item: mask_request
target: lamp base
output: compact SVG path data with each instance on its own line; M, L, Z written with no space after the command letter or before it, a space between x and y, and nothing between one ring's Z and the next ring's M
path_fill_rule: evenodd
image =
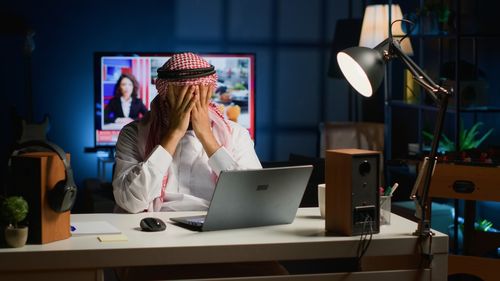
M425 220L422 222L420 222L419 221L417 230L414 230L416 231L412 233L412 235L422 237L428 237L436 235L434 234L436 233L432 232L430 225L430 220Z

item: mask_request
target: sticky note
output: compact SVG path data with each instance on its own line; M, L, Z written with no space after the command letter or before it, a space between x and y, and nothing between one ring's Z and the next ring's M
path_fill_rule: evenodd
M101 242L119 242L128 241L128 237L123 234L116 234L114 235L106 235L98 236L98 240Z

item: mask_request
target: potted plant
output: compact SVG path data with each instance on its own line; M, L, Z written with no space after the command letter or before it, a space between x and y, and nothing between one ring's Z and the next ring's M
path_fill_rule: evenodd
M5 239L8 245L12 247L21 247L25 245L27 240L28 234L28 227L25 225L19 225L26 217L28 213L28 204L24 198L20 196L10 196L5 199L2 203L1 208L1 215L4 221L8 224L5 230Z
M481 143L494 131L491 127L488 131L479 138L479 128L484 124L481 122L477 122L469 129L464 129L463 123L461 125L459 137L460 139L460 144L459 151L464 151L478 148ZM448 137L444 133L441 135L441 139L439 143L439 151L444 152L450 152L455 151L455 143ZM433 134L423 130L423 136L427 138L431 141L434 137Z

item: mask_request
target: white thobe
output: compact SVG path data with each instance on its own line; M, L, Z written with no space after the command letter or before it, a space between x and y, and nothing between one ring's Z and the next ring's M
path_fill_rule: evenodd
M113 193L118 207L130 213L137 213L147 210L151 205L154 199L160 196L162 187L162 182L167 171L168 175L166 188L161 209L163 211L176 211L203 210L207 209L213 193L217 177L222 170L255 169L262 168L254 149L254 144L247 130L237 123L228 121L232 129L230 151L224 147L220 148L209 158L192 130L188 131L179 143L173 156L160 145L156 146L148 157L144 154L148 135L149 127L136 121L129 124L121 130L116 147L116 163L113 181Z

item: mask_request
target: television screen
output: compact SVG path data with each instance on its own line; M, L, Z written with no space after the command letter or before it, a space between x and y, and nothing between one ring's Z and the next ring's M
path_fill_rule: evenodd
M121 128L130 122L142 118L144 114L150 107L151 102L157 94L155 86L157 71L170 57L173 53L95 53L94 57L95 71L95 148L115 146ZM212 99L219 107L225 116L247 128L252 138L255 139L255 54L217 53L219 54L199 54L215 67L218 77L217 86ZM136 83L130 83L130 87L134 88L140 105L131 104L130 109L125 108L128 117L122 117L125 113L121 108L119 116L112 109L117 107L112 99L120 85L116 85L119 79L124 74L134 79Z

